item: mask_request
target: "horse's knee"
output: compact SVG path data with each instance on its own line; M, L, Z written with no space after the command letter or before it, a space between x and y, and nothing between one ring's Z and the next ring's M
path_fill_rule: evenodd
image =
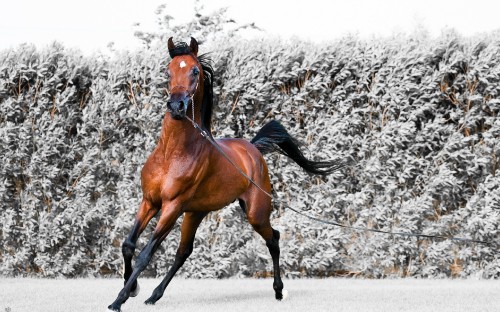
M134 243L131 241L127 239L123 242L122 247L122 253L125 258L132 258L134 254L135 248L136 247Z

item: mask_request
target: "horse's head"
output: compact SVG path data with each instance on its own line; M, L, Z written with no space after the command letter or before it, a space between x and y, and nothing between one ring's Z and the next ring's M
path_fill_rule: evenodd
M192 37L189 47L186 43L179 43L175 45L171 37L168 41L168 45L169 53L172 59L168 67L170 78L169 89L170 97L167 102L167 107L172 117L177 120L183 119L185 117L190 105L194 104L193 101L198 99L201 94L199 93L203 86L203 71L197 57L198 51L198 42Z

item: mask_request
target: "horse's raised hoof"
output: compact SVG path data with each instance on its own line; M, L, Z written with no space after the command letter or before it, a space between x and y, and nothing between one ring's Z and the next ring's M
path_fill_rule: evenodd
M157 300L152 299L154 298L151 298L147 299L144 303L147 305L155 305L155 304Z
M130 297L135 297L139 294L140 290L140 287L138 283L136 283L136 285L135 289L130 292Z
M112 304L108 306L108 309L112 311L116 311L119 312L121 311L120 306L114 305L116 304Z

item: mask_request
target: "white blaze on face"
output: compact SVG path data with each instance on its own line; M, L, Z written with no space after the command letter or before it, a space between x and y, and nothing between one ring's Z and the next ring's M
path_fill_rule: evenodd
M182 68L186 67L186 65L185 61L181 61L179 65L180 65L180 68Z

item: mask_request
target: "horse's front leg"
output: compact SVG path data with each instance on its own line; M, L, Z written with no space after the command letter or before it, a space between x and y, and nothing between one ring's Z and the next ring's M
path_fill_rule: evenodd
M182 212L181 205L176 202L169 202L162 205L161 214L160 218L154 231L151 239L141 251L138 257L133 270L126 282L125 285L118 295L116 300L112 304L108 306L108 309L115 311L120 311L122 305L130 296L131 291L136 283L138 276L148 265L154 253L173 227L175 222Z
M126 284L133 270L132 267L132 260L135 250L137 241L139 237L146 227L149 222L158 211L149 201L143 199L139 209L136 215L135 222L131 232L128 236L124 241L122 245L122 252L124 260L124 277L125 281L124 284ZM139 291L139 287L136 281L132 286L130 297L135 297Z
M154 290L150 298L145 301L145 304L155 304L163 295L166 288L176 273L193 251L193 245L197 228L207 214L206 212L186 212L181 226L181 236L179 245L174 262L168 273L159 285Z

